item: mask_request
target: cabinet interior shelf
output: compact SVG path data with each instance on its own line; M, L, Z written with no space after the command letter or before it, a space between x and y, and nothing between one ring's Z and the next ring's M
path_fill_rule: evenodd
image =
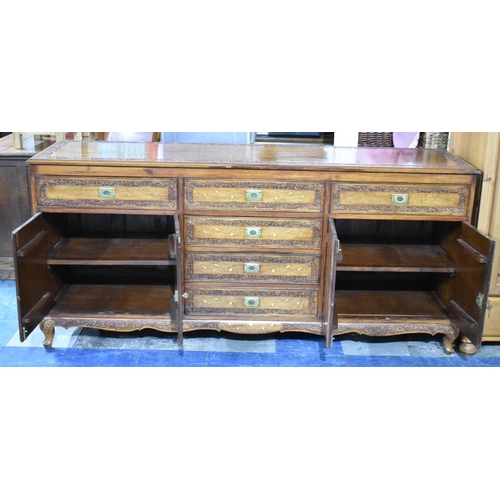
M47 264L52 265L146 265L171 265L175 264L172 253L170 240L162 239L103 238L62 238L52 249L47 258Z
M381 320L390 321L398 321L402 320L409 321L427 321L449 323L448 315L434 292L420 291L394 291L366 290L336 290L335 303L338 314L339 322L357 322Z
M386 272L420 272L451 273L455 272L455 268L439 245L371 244L341 244L343 259L338 265L338 271L363 271Z
M170 319L169 304L173 295L172 286L150 285L87 285L75 284L65 286L61 291L51 312L51 316L100 316L105 317L110 316L118 318L122 317L131 318L135 316L139 318L147 317L165 319Z

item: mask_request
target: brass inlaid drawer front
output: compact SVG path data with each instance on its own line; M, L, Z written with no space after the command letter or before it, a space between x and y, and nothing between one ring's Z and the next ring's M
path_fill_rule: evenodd
M220 314L253 315L259 316L294 315L316 316L317 309L318 290L303 290L299 291L283 290L268 290L258 291L250 289L225 289L217 290L186 287L187 298L185 302L185 314L190 315Z
M185 180L185 209L211 209L218 210L237 209L253 211L274 210L312 212L323 212L324 187L323 183L301 182L278 182L244 181Z
M59 206L75 208L82 207L91 207L142 208L146 207L166 209L177 209L177 179L147 179L141 180L98 178L59 178L37 177L35 181L37 187L38 207L54 207Z
M240 282L285 283L318 284L319 278L320 256L265 255L221 254L189 253L186 256L186 280L191 281L229 281L234 280Z
M280 248L308 248L319 249L321 245L322 220L296 219L219 218L185 217L185 236L187 245L218 246L234 246Z
M332 183L332 193L331 212L338 214L393 214L442 216L465 220L468 216L470 193L471 186L467 185L420 185L398 184L376 184Z

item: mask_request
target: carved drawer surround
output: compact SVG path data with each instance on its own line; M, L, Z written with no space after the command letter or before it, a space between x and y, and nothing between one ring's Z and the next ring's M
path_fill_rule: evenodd
M253 282L319 284L320 256L245 254L221 254L188 252L185 259L186 263L185 277L187 281L221 281L236 279L241 282Z
M122 331L150 328L167 333L175 333L182 344L183 333L203 329L251 334L301 332L325 336L326 346L330 347L334 335L350 332L379 336L413 333L444 334L447 353L460 331L442 311L433 319L386 319L382 316L343 315L335 306L336 275L341 272L342 242L334 231L337 219L361 219L474 222L478 170L445 152L388 148L336 148L325 146L243 145L107 144L104 149L95 143L83 141L63 141L30 159L33 212L129 215L133 213L167 215L175 224L175 251L155 273L163 284L163 267L174 267L173 280L169 286L172 290L165 293L164 318L147 312L147 302L142 315L124 311L97 311L87 314L65 314L64 302L58 302L58 314L51 314L49 306L55 291L33 303L21 297L21 339L26 338L32 325L41 319L47 347L51 347L55 326L83 326ZM39 248L45 232L56 241L50 229L33 231L34 239L30 250L18 253L21 272L32 248ZM146 265L138 255L126 261ZM84 273L85 269L76 262L70 264ZM403 266L395 262L396 272L402 272ZM19 242L27 239L19 233ZM22 279L30 281L28 272Z
M302 248L319 249L322 241L322 220L286 219L256 218L210 218L186 216L185 221L185 240L187 246L195 245L200 246L224 246L282 248Z
M51 207L58 206L72 208L100 207L113 208L148 208L173 209L177 207L177 179L140 179L136 180L115 178L53 178L36 176L35 183L39 207Z
M331 212L337 214L344 214L348 213L377 215L382 214L431 215L463 217L467 216L470 193L470 185L437 185L375 184L333 183L332 188L332 195Z
M190 209L202 209L262 211L267 210L311 212L323 212L324 183L296 182L268 182L255 180L251 181L189 180L185 180L185 208Z

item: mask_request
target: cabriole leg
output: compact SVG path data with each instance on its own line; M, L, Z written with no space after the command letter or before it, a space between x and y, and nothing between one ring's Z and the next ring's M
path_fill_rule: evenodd
M54 336L55 328L55 322L49 319L44 319L40 324L40 328L44 334L45 335L45 339L43 342L43 346L48 349L52 347L52 344Z
M446 354L450 355L455 353L455 350L453 346L454 341L458 338L459 333L458 329L455 328L453 333L451 334L445 334L443 340L443 344L444 350Z

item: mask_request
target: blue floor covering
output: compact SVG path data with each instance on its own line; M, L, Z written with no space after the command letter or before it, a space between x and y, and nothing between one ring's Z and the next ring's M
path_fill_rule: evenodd
M326 348L324 337L301 334L267 335L260 337L241 336L211 331L186 333L183 347L178 345L174 336L161 336L159 332L147 331L124 334L100 334L97 330L76 328L71 330L56 327L54 347L47 350L42 345L43 335L37 328L23 344L18 340L18 325L15 292L15 282L11 280L0 280L0 367L7 367L500 367L500 344L483 344L475 355L464 355L457 350L453 355L445 355L442 345L442 336L417 335L387 338L374 338L351 334L344 335L335 340L331 349Z

